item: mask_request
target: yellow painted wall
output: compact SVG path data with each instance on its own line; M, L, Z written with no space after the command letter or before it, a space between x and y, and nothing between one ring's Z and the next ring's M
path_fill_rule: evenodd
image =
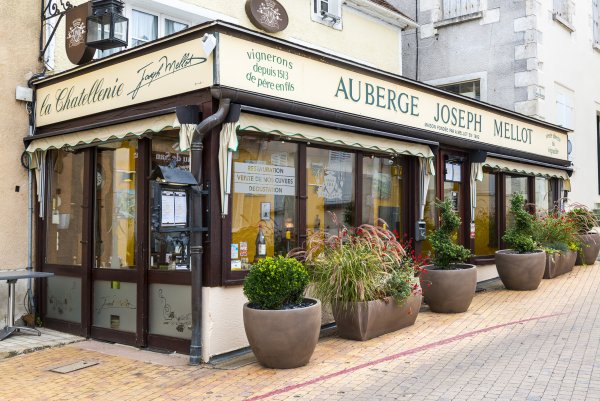
M311 20L311 0L279 0L286 10L289 17L289 25L284 31L271 35L276 37L302 44L312 44L316 48L322 50L331 50L334 54L367 64L394 73L400 73L401 63L400 52L401 46L399 29L345 6L342 10L343 30L337 30L323 24ZM180 3L196 6L231 17L240 25L253 30L260 31L252 25L245 13L245 0L181 0ZM56 34L55 71L62 71L73 67L66 57L64 49L65 24L63 20ZM73 0L72 4L77 5L85 2L81 0ZM149 1L145 7L150 10L153 3Z
M15 100L15 89L17 85L27 86L27 81L33 73L38 72L41 68L37 61L38 53L39 13L41 3L37 0L1 0L0 5L0 94L0 109L2 113L2 124L0 124L0 141L2 152L0 159L0 169L2 176L0 183L0 252L1 257L0 270L24 269L27 264L27 243L28 183L26 170L20 165L20 157L24 147L22 139L28 134L28 116L24 102ZM18 317L24 312L22 304L27 284L27 280L20 280L17 284L16 293L17 305L16 316ZM4 322L6 299L6 290L0 291L0 321ZM14 190L16 186L20 187L19 193Z

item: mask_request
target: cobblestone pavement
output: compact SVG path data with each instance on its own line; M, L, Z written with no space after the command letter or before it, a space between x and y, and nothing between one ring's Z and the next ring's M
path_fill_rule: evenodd
M477 294L469 311L463 314L449 315L421 312L414 326L367 342L347 341L334 336L321 339L308 367L290 370L269 370L253 364L233 370L220 370L207 365L199 367L177 366L144 362L122 355L117 356L81 348L76 344L9 358L0 362L0 400L9 400L342 400L600 400L600 361L597 356L600 345L600 265L575 268L574 272L552 280L544 280L536 292L515 292L504 290L487 291ZM98 365L66 374L51 373L49 369L84 359L99 360Z

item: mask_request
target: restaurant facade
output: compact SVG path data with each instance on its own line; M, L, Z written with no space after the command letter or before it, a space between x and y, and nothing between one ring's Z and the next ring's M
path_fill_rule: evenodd
M36 173L38 208L36 231L36 269L56 274L37 288L44 326L102 340L195 354L204 360L248 346L242 323L242 285L247 269L260 257L282 255L303 244L307 234L319 230L335 233L340 225L386 224L400 236L415 239L417 251L427 254L427 235L435 226L434 198L450 198L463 221L456 240L473 250L475 264L493 264L494 251L503 247L501 237L507 224L508 198L519 191L538 209L552 208L570 188L566 129L460 96L384 71L232 24L218 21L200 25L143 46L35 82L35 134L24 141ZM205 45L214 39L214 50Z

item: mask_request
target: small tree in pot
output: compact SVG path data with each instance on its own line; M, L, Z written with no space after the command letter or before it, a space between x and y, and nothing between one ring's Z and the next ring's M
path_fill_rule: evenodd
M512 249L496 251L496 265L499 276L506 288L510 290L535 290L539 285L544 274L546 259L546 255L533 238L535 217L525 210L525 201L522 193L514 193L511 198L510 214L514 217L514 225L506 231L502 238Z
M597 216L590 210L586 206L575 203L567 213L567 216L575 223L577 230L577 235L581 248L577 257L576 263L577 265L586 264L590 265L595 263L596 260L600 251L600 236L597 232L593 231L599 224Z
M318 300L302 297L309 282L308 273L303 265L295 259L279 256L274 258L270 257L260 260L252 266L244 282L244 293L249 301L243 308L244 326L249 343L259 363L266 367L275 368L294 368L306 365L313 353L319 337L321 321L321 304Z
M477 273L474 265L464 263L471 255L469 250L453 241L457 229L461 223L460 218L454 210L451 200L447 199L443 201L437 200L436 205L440 215L440 226L429 235L429 239L432 249L431 265L424 266L424 272L419 276L425 301L433 312L446 313L459 313L467 311L475 294L477 279Z

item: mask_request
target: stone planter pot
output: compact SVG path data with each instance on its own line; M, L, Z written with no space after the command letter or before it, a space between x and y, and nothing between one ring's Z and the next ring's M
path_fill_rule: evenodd
M419 277L422 290L423 290L424 301L429 305L431 311L441 313L461 313L467 311L471 303L475 293L477 281L477 272L474 265L466 264L456 264L457 269L451 270L444 270L438 269L433 265L424 266L424 270Z
M244 326L250 346L258 361L262 365L269 368L286 369L304 366L309 362L318 341L321 323L321 304L319 300L307 298L306 300L314 302L311 306L296 309L278 310L262 310L250 308L246 302L243 307L243 314Z
M362 341L368 340L403 328L414 324L418 314L421 304L422 295L410 295L403 304L398 304L392 297L388 297L382 300L378 300L365 302L359 302L333 306L333 314L336 322L338 335L343 338Z
M600 251L600 234L596 233L591 233L587 234L577 235L582 246L582 251L577 255L576 264L581 265L585 264L588 265L593 265L597 258Z
M546 253L546 262L545 269L543 277L545 279L551 279L561 275L572 271L575 264L575 261L577 256L577 252L569 250L565 252L558 252L550 254Z
M496 267L500 278L506 288L510 290L525 291L533 290L537 289L543 277L546 263L546 253L540 249L530 253L520 254L512 250L500 250L496 252Z

